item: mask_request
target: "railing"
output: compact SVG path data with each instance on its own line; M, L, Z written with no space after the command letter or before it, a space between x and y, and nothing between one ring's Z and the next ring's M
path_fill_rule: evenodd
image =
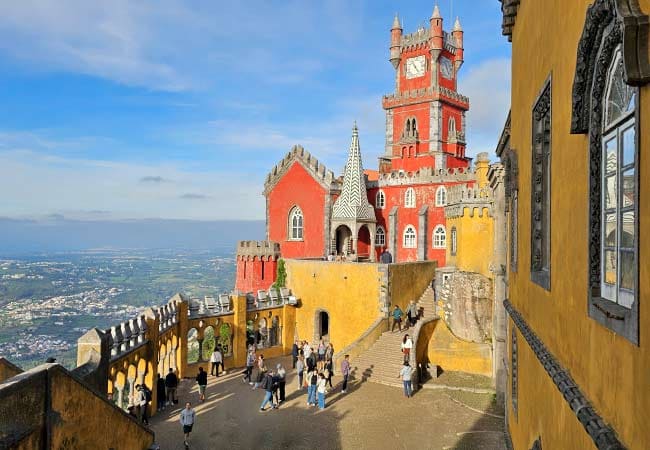
M146 341L147 326L144 314L129 320L105 330L108 337L109 346L111 355L111 359L116 359L145 343Z

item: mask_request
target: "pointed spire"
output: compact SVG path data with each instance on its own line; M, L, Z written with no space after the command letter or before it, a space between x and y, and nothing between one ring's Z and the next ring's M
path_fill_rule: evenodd
M436 2L431 18L432 19L437 19L442 18L437 2Z
M453 31L463 31L460 21L458 16L457 16L453 29Z
M402 29L399 18L397 13L396 12L394 19L393 24L391 29Z

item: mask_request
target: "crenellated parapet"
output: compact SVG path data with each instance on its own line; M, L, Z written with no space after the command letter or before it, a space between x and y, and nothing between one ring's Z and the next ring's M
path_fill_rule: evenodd
M447 219L452 218L458 218L467 215L470 217L482 217L487 209L487 215L492 216L492 210L494 199L492 190L488 186L480 188L475 185L471 186L464 184L447 187L447 204L445 207L445 216Z
M428 184L438 184L445 183L464 182L468 183L476 180L476 174L472 169L462 168L448 168L444 169L428 168L423 168L415 172L397 171L392 171L389 173L380 173L378 181L366 182L367 188L372 188L392 186Z
M243 259L252 259L256 258L258 259L275 260L279 259L281 255L279 243L271 241L259 241L250 240L246 241L238 241L236 256L238 260Z
M295 145L285 156L280 162L276 164L266 177L263 194L267 196L272 189L290 168L294 162L299 162L312 176L316 180L328 191L340 189L340 181L335 177L334 173L323 164L300 145Z
M382 100L382 105L384 109L389 109L401 106L431 101L441 101L453 104L465 110L469 110L470 105L469 98L443 86L434 86L426 88L416 89L385 95Z

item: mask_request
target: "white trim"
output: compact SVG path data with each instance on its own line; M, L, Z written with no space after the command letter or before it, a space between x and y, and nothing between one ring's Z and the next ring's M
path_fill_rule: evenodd
M416 194L414 188L410 187L405 191L404 198L404 202L405 208L415 208L416 206Z
M446 206L447 202L447 190L445 186L439 186L436 191L435 198L435 204L439 207Z
M403 234L403 248L417 248L417 232L416 228L412 225L408 224L405 228ZM407 233L409 234L407 242Z
M446 248L446 229L441 223L434 228L432 238L433 248L438 249Z

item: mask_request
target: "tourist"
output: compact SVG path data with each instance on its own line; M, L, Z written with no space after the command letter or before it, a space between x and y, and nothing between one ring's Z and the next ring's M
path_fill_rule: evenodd
M183 428L184 438L184 444L186 449L190 448L189 447L189 438L192 431L195 419L195 411L191 407L191 403L187 402L184 409L180 412L180 421Z
M326 388L327 380L322 372L318 374L317 383L318 406L321 411L325 408L325 400Z
M215 368L216 370L216 377L220 376L219 375L219 366L224 364L223 363L223 356L219 349L215 348L214 352L212 353L210 357L211 367L211 375L215 376Z
M303 359L303 356L299 356L296 365L296 369L298 377L298 384L299 390L302 390L303 386L303 381L305 366Z
M278 364L276 373L278 381L279 399L279 403L284 402L285 400L286 375L286 371L282 365L283 364Z
M158 378L156 382L157 402L157 410L160 411L165 409L165 403L166 393L165 380L160 373L158 374Z
M318 373L314 366L307 374L308 390L307 394L308 394L307 404L315 406L316 404L316 394L318 379Z
M344 355L344 359L341 363L341 371L343 378L342 393L346 393L347 391L347 386L348 380L350 373L350 369L349 354Z
M305 362L310 355L311 355L312 351L310 346L307 341L304 341L303 348L303 353L305 360Z
M198 383L200 400L202 402L206 401L205 400L205 394L207 386L207 372L203 370L203 367L199 367L199 372L196 377L197 385Z
M262 354L258 357L257 364L257 372L256 381L253 387L253 390L257 389L262 381L263 381L267 371L263 354Z
M407 334L406 334L403 339L401 346L401 351L402 349L404 361L410 361L410 356L411 350L413 346L413 342L409 335Z
M253 384L251 376L256 361L256 357L254 348L255 347L251 346L247 354L246 366L246 370L245 375L243 379L244 382L248 381L250 385L254 385Z
M395 308L392 314L393 316L393 323L391 328L391 332L393 332L396 324L398 325L399 332L403 331L401 330L401 324L403 313L399 306L400 305L395 305Z
M135 404L137 408L138 418L143 424L148 425L147 406L148 401L150 398L150 393L147 392L148 389L143 385L139 384L135 386L136 392L135 400Z
M404 393L407 398L410 398L412 395L412 387L411 382L413 370L408 361L404 361L403 366L398 377L399 378L401 377L403 381Z
M418 312L417 313L417 308L414 301L411 301L408 306L407 309L406 313L408 321L407 322L407 328L415 326L415 324L417 320Z
M177 404L178 402L176 395L177 388L178 384L178 377L174 372L174 368L169 368L169 373L166 375L165 382L167 405Z
M310 353L306 360L306 363L308 371L316 369L317 363L316 353L310 348Z
M390 252L385 248L384 249L381 255L380 256L380 263L384 264L388 264L392 263L392 256Z
M334 351L333 345L330 343L328 343L325 354L325 359L326 361L329 359L333 359Z
M318 370L322 372L325 361L325 355L326 347L324 343L322 337L319 342L319 344L317 348L318 362Z
M329 384L330 388L333 388L332 384L333 370L333 363L331 359L327 359L324 366L324 373L326 381Z
M265 408L268 403L271 403L273 408L277 407L272 403L273 387L274 384L273 379L273 370L266 372L263 381L262 386L265 391L265 396L262 403L260 407L260 411L265 411Z
M299 353L299 343L297 339L293 344L292 349L292 368L296 369L296 363L298 359Z

